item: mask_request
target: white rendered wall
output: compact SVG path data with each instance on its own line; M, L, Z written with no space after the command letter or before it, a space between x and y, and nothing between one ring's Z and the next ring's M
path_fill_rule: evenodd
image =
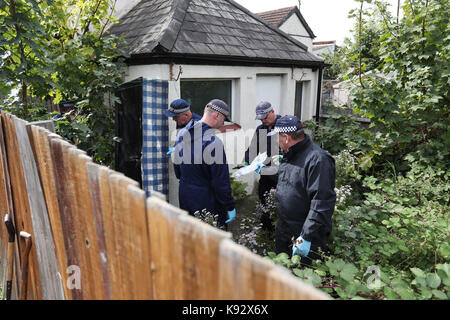
M178 80L170 80L170 65L144 65L140 66L129 66L125 80L129 81L141 77L149 79L156 79L169 80L169 103L175 99L180 98L180 79L223 79L232 80L232 107L233 121L241 125L242 129L225 133L218 133L217 136L224 142L227 159L231 169L243 161L244 155L258 123L255 119L255 107L261 100L261 90L258 94L258 82L263 84L264 88L268 92L267 97L278 101L274 104L279 105L279 115L292 115L294 111L296 81L304 81L303 94L302 120L310 120L315 114L318 71L313 72L312 69L227 66L174 65L172 69L172 78L177 79L180 71L182 71ZM169 169L169 202L178 206L178 182L173 171L173 166L170 162ZM249 184L247 191L252 192L256 174L250 174L240 179ZM169 131L170 145L174 142L176 132L175 122L169 119ZM271 82L273 86L273 93L271 89Z
M290 18L285 21L279 28L281 30L297 40L298 41L304 44L308 47L308 51L312 53L313 40L297 16L297 15L293 14Z

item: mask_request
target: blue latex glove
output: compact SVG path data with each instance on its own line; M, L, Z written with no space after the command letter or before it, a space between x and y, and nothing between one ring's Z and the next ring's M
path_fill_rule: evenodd
M169 147L167 154L168 155L170 155L175 149L175 147Z
M258 164L256 169L255 170L256 173L259 174L260 174L261 170L261 168L265 166L264 164Z
M234 220L236 215L236 209L232 209L234 210L228 211L228 215L229 219L225 221L227 222L225 223L228 223Z
M297 238L296 242L297 243L293 245L292 252L292 256L297 255L297 254L303 257L307 256L309 253L311 245L311 242L304 240L301 236Z

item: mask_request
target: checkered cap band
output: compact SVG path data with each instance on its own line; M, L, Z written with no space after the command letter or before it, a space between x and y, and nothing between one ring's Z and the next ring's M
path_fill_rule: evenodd
M287 133L294 132L298 130L297 126L288 126L286 127L275 127L274 130L276 132L283 133Z
M210 104L209 106L216 111L220 112L221 113L227 117L229 116L229 112L226 110L215 104Z
M182 113L190 110L190 107L189 106L185 108L181 109L176 109L172 107L169 106L168 111L179 114L180 113Z

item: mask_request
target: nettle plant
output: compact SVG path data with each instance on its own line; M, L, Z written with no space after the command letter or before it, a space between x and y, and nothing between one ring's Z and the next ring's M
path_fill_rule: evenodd
M412 268L400 273L390 273L375 265L366 268L362 268L356 264L347 262L339 258L325 257L323 261L314 261L310 267L301 266L299 255L290 258L285 252L278 255L270 251L265 258L275 263L290 269L292 273L307 283L327 293L333 298L359 300L365 299L380 300L385 299L394 300L401 299L405 300L426 299L441 299L445 300L450 298L450 264L437 264L434 270L428 272L418 268Z

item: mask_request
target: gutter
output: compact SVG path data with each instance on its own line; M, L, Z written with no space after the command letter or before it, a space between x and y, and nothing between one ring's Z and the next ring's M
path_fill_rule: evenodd
M323 68L325 62L321 61L315 61L280 59L233 56L186 54L162 53L148 53L144 54L136 54L125 60L128 65L164 64L168 64L172 63L181 64L210 65L230 65L253 66L293 67L291 66L302 68Z
M321 102L322 90L321 92L322 86L323 68L323 66L321 66L320 68L319 66L318 85L317 91L316 108L316 121L317 125L319 125L320 117L320 110Z

